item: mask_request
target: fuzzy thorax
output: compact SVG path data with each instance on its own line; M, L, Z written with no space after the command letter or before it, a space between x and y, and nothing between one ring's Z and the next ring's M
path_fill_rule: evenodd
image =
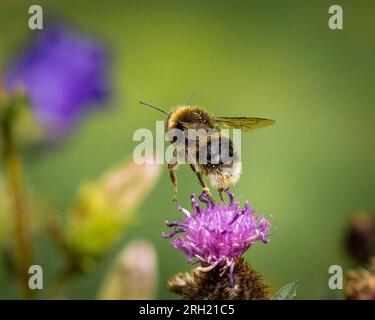
M200 123L202 128L206 127L208 129L215 127L211 118L207 112L201 108L192 106L179 106L171 112L167 120L166 125L166 130L177 129L184 130L184 124L191 123L189 124Z

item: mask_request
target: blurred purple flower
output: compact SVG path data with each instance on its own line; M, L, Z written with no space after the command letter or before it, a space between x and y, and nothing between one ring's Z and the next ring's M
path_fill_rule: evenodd
M108 60L104 47L91 38L60 26L51 26L44 30L20 58L16 61L14 65L5 72L5 85L8 92L22 90L28 95L37 120L47 131L51 136L60 136L70 131L81 117L90 109L93 104L103 103L108 96L109 85L107 76Z
M235 260L241 257L247 249L258 241L268 243L269 230L271 223L262 216L258 216L254 214L254 210L250 208L248 202L245 202L245 206L242 210L237 199L235 202L233 194L227 191L230 201L228 205L221 203L216 205L210 196L204 192L199 197L200 202L206 204L206 208L201 208L193 194L191 200L193 211L192 213L178 205L178 209L187 215L185 221L173 222L166 221L166 226L175 228L173 232L169 234L163 233L163 237L170 238L180 233L184 233L184 235L176 236L171 242L172 246L186 254L190 263L196 258L200 261L203 267L201 270L208 271L217 266L221 266L225 269L230 267L230 275L232 278Z

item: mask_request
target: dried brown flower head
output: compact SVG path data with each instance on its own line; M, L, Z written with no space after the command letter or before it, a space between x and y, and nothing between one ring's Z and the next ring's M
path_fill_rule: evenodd
M218 266L208 271L204 271L199 267L190 272L179 273L168 281L169 289L173 292L182 295L185 299L198 300L220 300L224 299L239 300L263 300L270 299L269 287L262 279L261 275L249 266L242 257L235 262L234 275L234 283L233 287L228 273L228 269L224 270Z
M357 270L350 271L348 274L348 279L344 290L344 294L347 300L375 300L375 257L370 258L370 263L366 269L362 268Z

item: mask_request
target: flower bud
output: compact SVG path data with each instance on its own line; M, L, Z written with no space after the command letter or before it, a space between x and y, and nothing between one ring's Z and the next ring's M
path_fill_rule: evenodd
M123 249L110 269L110 270L103 283L99 296L100 299L121 300L154 299L157 280L157 257L154 247L148 242L144 240L134 240Z
M111 170L98 181L93 183L85 183L81 186L76 204L71 211L68 221L67 232L67 240L71 248L78 254L87 258L96 258L101 256L117 239L121 234L125 227L129 226L134 216L134 212L151 189L155 183L159 175L160 167L155 164L147 165L138 165L131 162L115 168Z

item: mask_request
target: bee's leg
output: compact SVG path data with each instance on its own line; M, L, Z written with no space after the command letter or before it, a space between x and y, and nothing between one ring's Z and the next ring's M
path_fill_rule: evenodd
M223 200L223 195L222 193L228 189L224 187L221 187L219 188L218 189L219 196L222 202L225 203L224 198ZM221 174L222 180L224 185L228 185L228 178L226 176L222 175Z
M195 173L198 178L199 181L204 191L211 197L213 197L212 196L209 189L204 180L201 174L197 169L194 164L190 163L190 166L191 168Z
M224 190L224 188L219 188L218 191L220 199L224 204L225 202L223 198L223 195L222 194Z
M172 163L174 164L168 164L168 169L170 177L173 187L173 201L176 201L177 199L177 177L175 172L176 166L177 168L177 163Z
M208 188L204 180L203 179L202 175L200 173L196 168L194 164L190 164L191 169L193 170L198 178L199 181L201 185L204 189L208 189Z

